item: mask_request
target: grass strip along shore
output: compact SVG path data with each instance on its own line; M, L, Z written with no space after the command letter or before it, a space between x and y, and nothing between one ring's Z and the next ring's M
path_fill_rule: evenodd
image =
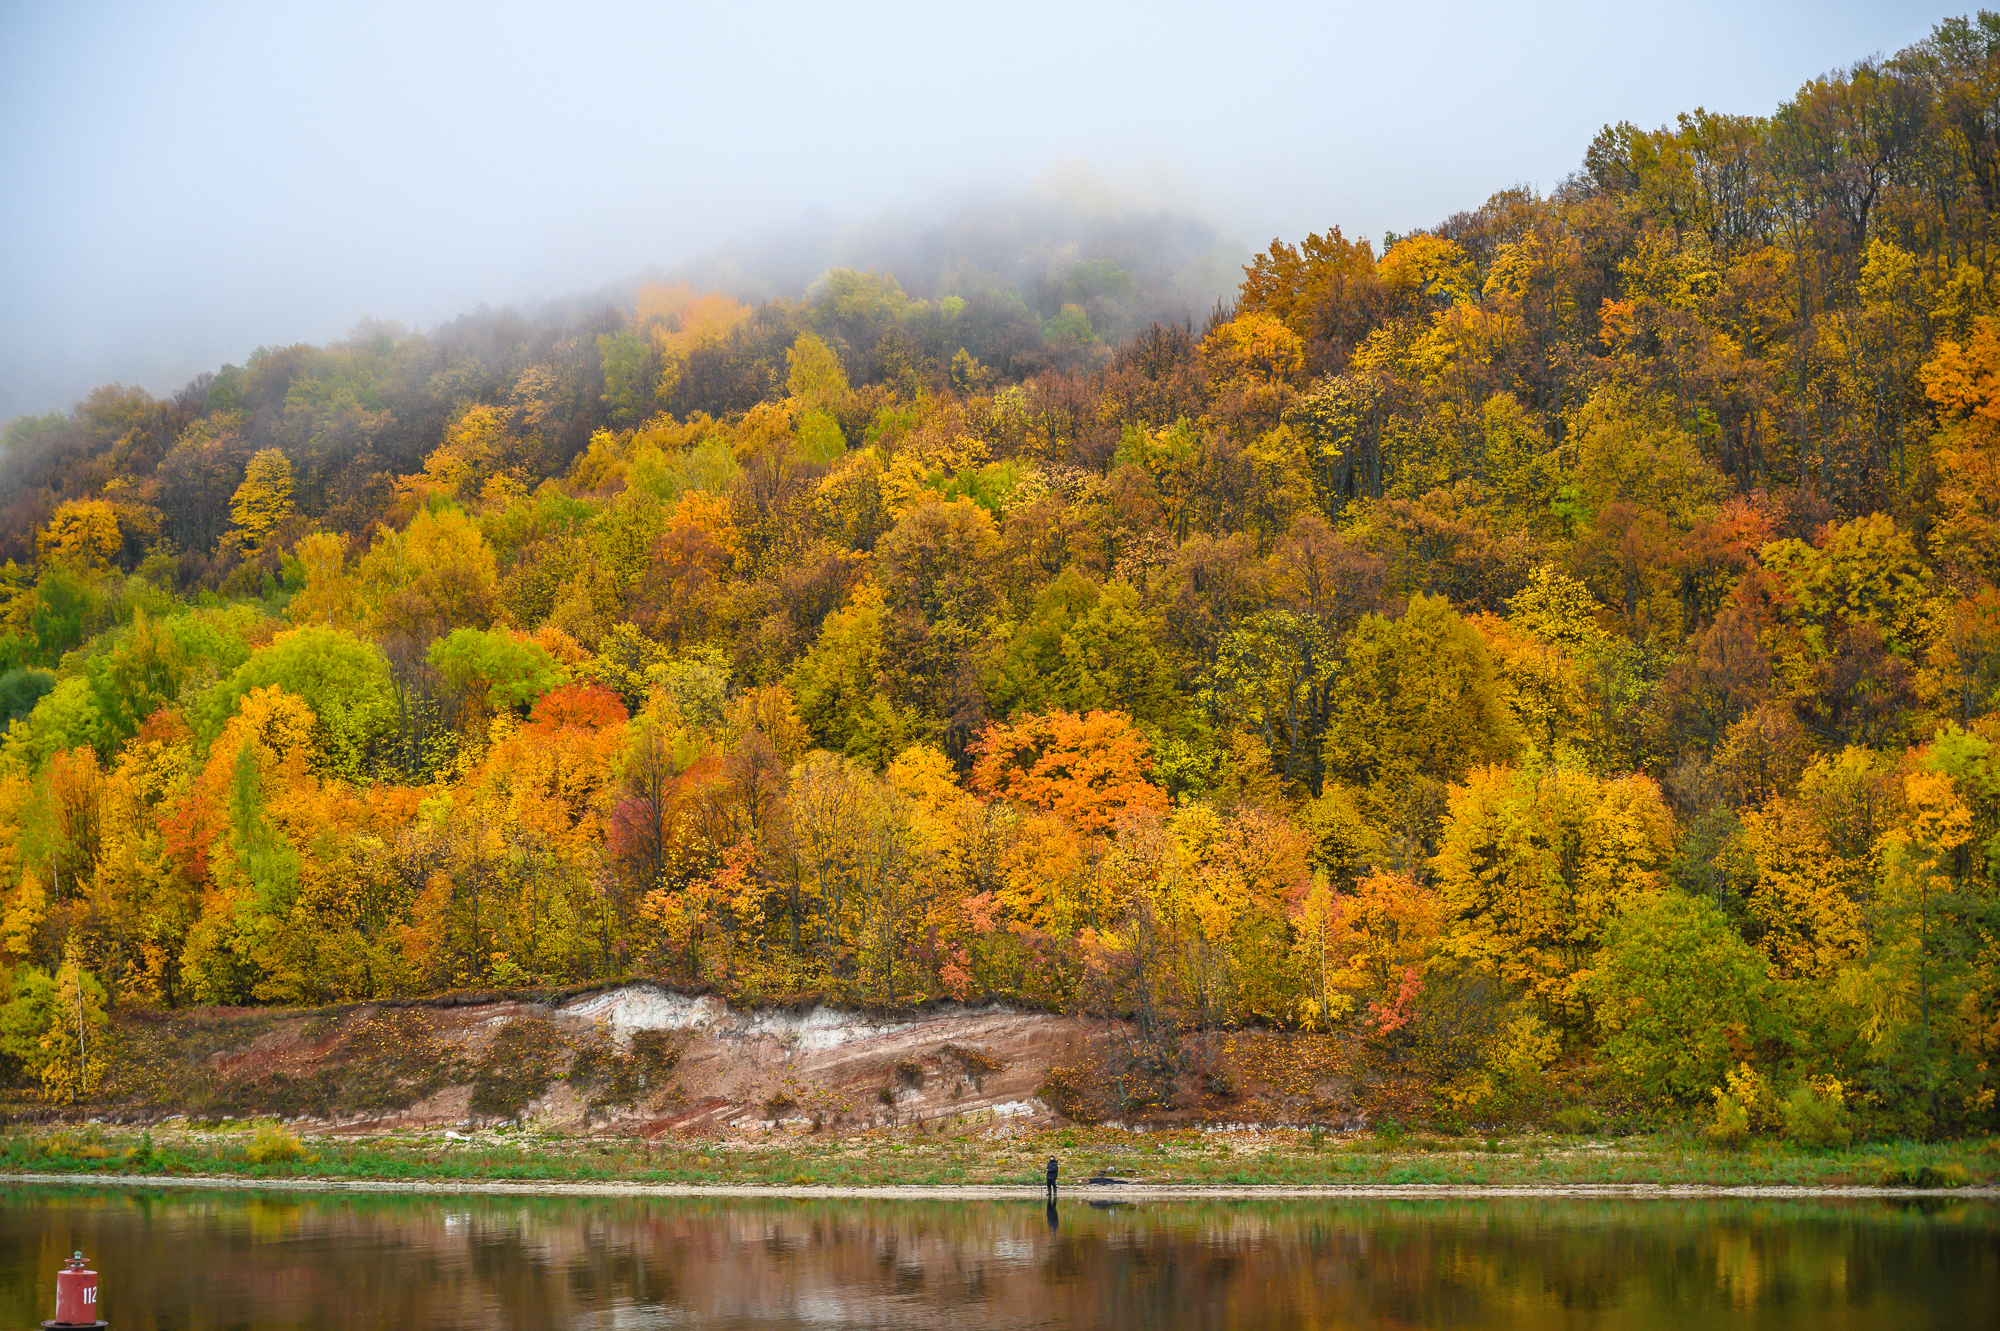
M788 1132L728 1139L543 1136L525 1130L399 1131L368 1135L302 1133L275 1120L235 1120L212 1123L173 1121L142 1130L94 1124L54 1129L14 1127L0 1135L0 1175L25 1180L193 1180L471 1185L498 1184L757 1188L982 1189L1039 1186L1042 1161L1057 1155L1072 1193L1109 1196L1181 1190L1449 1188L1564 1190L1579 1189L1794 1189L1989 1190L2000 1186L2000 1140L1875 1144L1815 1152L1772 1142L1737 1151L1717 1150L1693 1134L1665 1133L1612 1138L1529 1135L1481 1139L1248 1128L1145 1132L1099 1127L926 1138L884 1132L829 1139Z

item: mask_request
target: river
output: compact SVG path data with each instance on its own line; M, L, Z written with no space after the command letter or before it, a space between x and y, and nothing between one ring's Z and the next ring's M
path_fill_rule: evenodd
M1038 1202L397 1196L0 1186L0 1331L53 1316L54 1271L79 1247L101 1274L102 1314L118 1330L269 1331L314 1328L799 1328L1404 1328L1810 1328L1822 1331L2000 1326L2000 1203L1985 1200L1649 1201L1562 1199L1179 1201L1112 1206L1077 1197L1050 1211Z

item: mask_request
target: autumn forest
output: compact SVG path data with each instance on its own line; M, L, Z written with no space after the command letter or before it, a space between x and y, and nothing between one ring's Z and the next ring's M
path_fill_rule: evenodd
M1813 81L1765 117L1689 112L1663 128L1608 126L1552 190L1514 189L1411 235L1272 240L1212 313L1154 321L1161 279L1087 250L1032 282L962 277L916 296L887 273L833 269L794 298L752 305L690 283L649 282L626 304L544 318L480 311L424 334L370 323L335 345L267 347L164 398L113 383L65 413L7 424L0 498L0 1070L64 1097L103 1076L69 1012L335 1001L648 975L749 1000L810 996L881 1007L988 998L1128 1018L1164 1079L1186 1032L1246 1027L1343 1033L1426 1073L1441 1104L1485 1116L1580 1077L1730 1134L1782 1122L1926 1137L2000 1128L2000 150L2000 16L1979 13L1906 50Z

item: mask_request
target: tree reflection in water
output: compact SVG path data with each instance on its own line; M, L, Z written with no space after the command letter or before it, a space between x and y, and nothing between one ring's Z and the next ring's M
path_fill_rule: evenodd
M152 1327L314 1328L391 1326L434 1329L697 1325L938 1327L1137 1326L1162 1328L1400 1326L1521 1328L1784 1327L1902 1328L1989 1325L2000 1300L2000 1205L1981 1200L1936 1203L1530 1200L1143 1203L1106 1209L1070 1203L1035 1214L1034 1203L346 1196L0 1188L0 1324L28 1326L47 1316L60 1259L80 1247L103 1273L104 1314L123 1331Z

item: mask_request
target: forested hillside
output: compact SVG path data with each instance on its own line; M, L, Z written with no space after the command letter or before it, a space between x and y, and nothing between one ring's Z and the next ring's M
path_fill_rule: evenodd
M845 270L757 308L683 284L645 286L632 306L561 324L481 313L422 336L380 327L333 346L267 349L164 400L117 386L6 431L0 601L0 962L9 967L4 1046L56 1096L98 1073L77 1059L73 1012L114 1005L291 1004L648 973L748 997L811 994L879 1004L992 995L1135 1018L1137 1064L1171 1085L1178 1031L1238 1023L1344 1032L1432 1076L1445 1103L1491 1108L1566 1076L1610 1077L1650 1101L1714 1109L1723 1132L1808 1120L1927 1135L1995 1126L2000 1022L2000 18L1981 13L1902 53L1814 81L1766 118L1691 112L1667 128L1608 127L1552 193L1519 190L1380 246L1331 230L1260 252L1229 308L1117 339L1150 296L1115 262L1086 259L1039 283L912 299L890 275Z

